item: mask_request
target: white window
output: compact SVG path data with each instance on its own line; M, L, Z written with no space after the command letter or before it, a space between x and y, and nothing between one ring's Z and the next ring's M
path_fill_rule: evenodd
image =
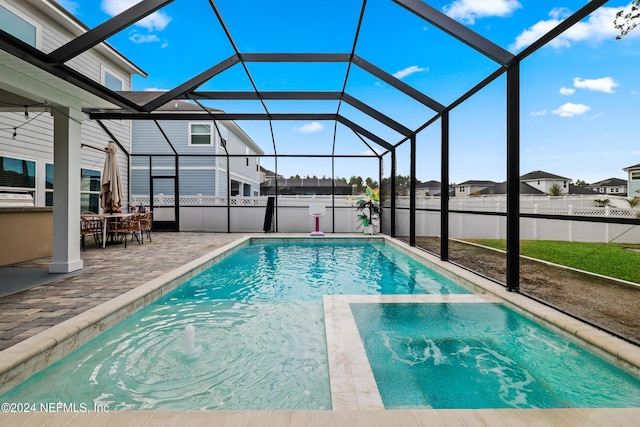
M245 145L245 154L247 155L246 160L246 167L248 168L250 165L250 159L248 155L250 152L249 147L246 147Z
M209 123L189 123L189 146L201 146L212 145L212 125Z
M80 195L81 199L81 211L89 211L98 213L100 204L100 196L101 176L100 171L81 168L81 191Z
M225 127L218 125L219 134L218 136L219 146L224 148L225 147L226 147L228 135L227 129Z
M17 12L12 11L3 6L0 6L0 29L6 32L28 44L34 47L37 47L38 35L39 31L37 26L31 22L27 21L26 17L19 16Z
M0 157L0 190L15 192L27 192L35 196L36 184L36 161L19 159L8 157Z
M115 91L123 91L123 81L113 73L103 68L102 70L103 84L106 88Z
M640 171L634 171L632 172L631 173L631 180L640 180Z

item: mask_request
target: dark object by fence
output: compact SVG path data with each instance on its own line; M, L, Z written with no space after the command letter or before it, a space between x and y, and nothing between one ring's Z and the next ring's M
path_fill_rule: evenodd
M274 211L275 205L275 196L269 196L268 199L267 206L265 214L264 226L263 227L264 232L272 232L273 218Z

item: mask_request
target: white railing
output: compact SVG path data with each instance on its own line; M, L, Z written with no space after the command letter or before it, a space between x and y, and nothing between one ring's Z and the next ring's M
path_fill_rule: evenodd
M180 197L180 220L179 229L183 231L218 232L262 232L268 197L232 197L229 209L225 197L194 195ZM348 196L335 196L332 203L332 196L279 196L275 216L279 232L311 232L314 228L314 218L307 213L310 203L324 203L327 209L326 215L321 218L321 231L342 233L364 231L359 225L355 208L358 197ZM555 240L597 242L607 242L613 240L626 243L640 243L640 227L627 224L604 223L540 218L522 218L520 222L520 232L522 240ZM477 238L506 239L506 220L505 216L469 215L451 212L449 235L454 238ZM640 209L604 207L575 207L571 205L563 207L551 207L535 205L520 208L522 213L633 218ZM416 215L416 236L437 236L441 235L439 211L417 210ZM505 212L506 204L503 199L496 203L480 202L457 199L452 201L451 209ZM401 209L396 212L396 234L400 236L409 234L409 210ZM159 218L173 211L174 197L154 197L154 209L158 212ZM149 206L149 196L134 195L131 200L138 206ZM389 211L383 207L382 221L388 231L390 224ZM423 203L433 203L433 209L439 209L439 200L422 200ZM226 210L231 209L230 216ZM418 208L424 206L418 203Z
M560 196L556 197L548 196L520 196L520 209L522 213L528 213L552 215L570 215L604 217L634 218L639 213L640 209L628 207L626 199L619 197L608 197L612 206L599 207L596 201L598 194L592 196ZM506 212L506 196L481 196L457 198L449 198L449 210L462 210L484 212ZM416 199L416 209L440 209L440 201L439 197L422 197ZM396 199L396 206L402 208L409 208L409 196L403 196ZM384 203L387 208L390 203Z
M329 195L279 195L278 200L278 206L296 206L308 208L311 203L321 203L328 207L332 205L338 207L354 207L357 200L361 198L360 196L351 196L337 195L333 198ZM227 206L228 197L224 196L215 196L198 194L196 195L182 195L179 199L179 206ZM241 196L231 196L229 199L229 206L267 206L268 196L247 197ZM159 194L154 197L154 206L175 206L175 197ZM150 195L131 195L131 203L137 206L150 206Z

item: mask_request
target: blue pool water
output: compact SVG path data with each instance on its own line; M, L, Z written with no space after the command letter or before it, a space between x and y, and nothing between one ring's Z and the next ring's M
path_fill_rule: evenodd
M386 408L491 408L640 407L640 380L628 374L546 328L499 304L466 303L462 304L350 304L351 308L384 403Z
M322 303L323 294L392 294L465 293L469 291L384 244L375 242L343 243L333 240L313 240L308 243L253 243L233 254L71 354L0 397L3 402L69 402L118 410L160 409L164 410L207 409L327 409L331 408ZM188 324L194 328L193 341L185 332Z

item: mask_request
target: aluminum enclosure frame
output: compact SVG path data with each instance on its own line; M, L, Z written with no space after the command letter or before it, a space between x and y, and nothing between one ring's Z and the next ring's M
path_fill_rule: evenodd
M234 50L235 54L168 91L154 94L153 98L144 103L133 102L136 92L114 92L75 70L65 63L143 18L175 1L173 0L143 0L132 7L48 54L32 47L0 29L0 49L17 57L121 108L119 111L86 111L93 120L117 119L136 120L172 120L196 117L189 114L172 114L155 112L162 106L171 101L180 99L201 100L231 99L260 101L265 111L261 114L216 114L206 111L196 115L199 120L206 116L215 120L262 120L271 123L275 120L330 120L348 127L367 145L365 138L385 150L375 155L382 165L382 156L391 155L391 235L395 237L395 181L397 148L407 141L410 145L411 194L410 205L410 244L415 246L415 205L416 139L419 132L440 121L441 129L441 260L448 260L448 205L450 112L487 85L506 73L507 134L507 289L516 293L519 289L519 183L520 137L519 117L520 109L520 62L605 4L609 0L592 0L516 56L420 0L390 0L495 62L498 68L476 86L449 105L444 105L389 74L355 53L367 0L363 0L352 49L350 53L243 53L239 51L214 1L208 1ZM295 62L343 62L348 65L342 91L332 92L263 92L258 89L246 65L250 62L290 63ZM421 126L412 130L345 92L351 66L356 66L432 110L435 114ZM332 114L302 113L288 114L272 114L263 101L271 99L294 100L330 99L339 101L337 111ZM217 75L236 65L243 67L254 89L250 92L222 92L198 91L199 87ZM349 104L377 122L401 135L402 139L395 143L385 140L341 114L340 109L342 102ZM277 164L277 143L272 131L272 141ZM335 141L331 156L335 158Z

